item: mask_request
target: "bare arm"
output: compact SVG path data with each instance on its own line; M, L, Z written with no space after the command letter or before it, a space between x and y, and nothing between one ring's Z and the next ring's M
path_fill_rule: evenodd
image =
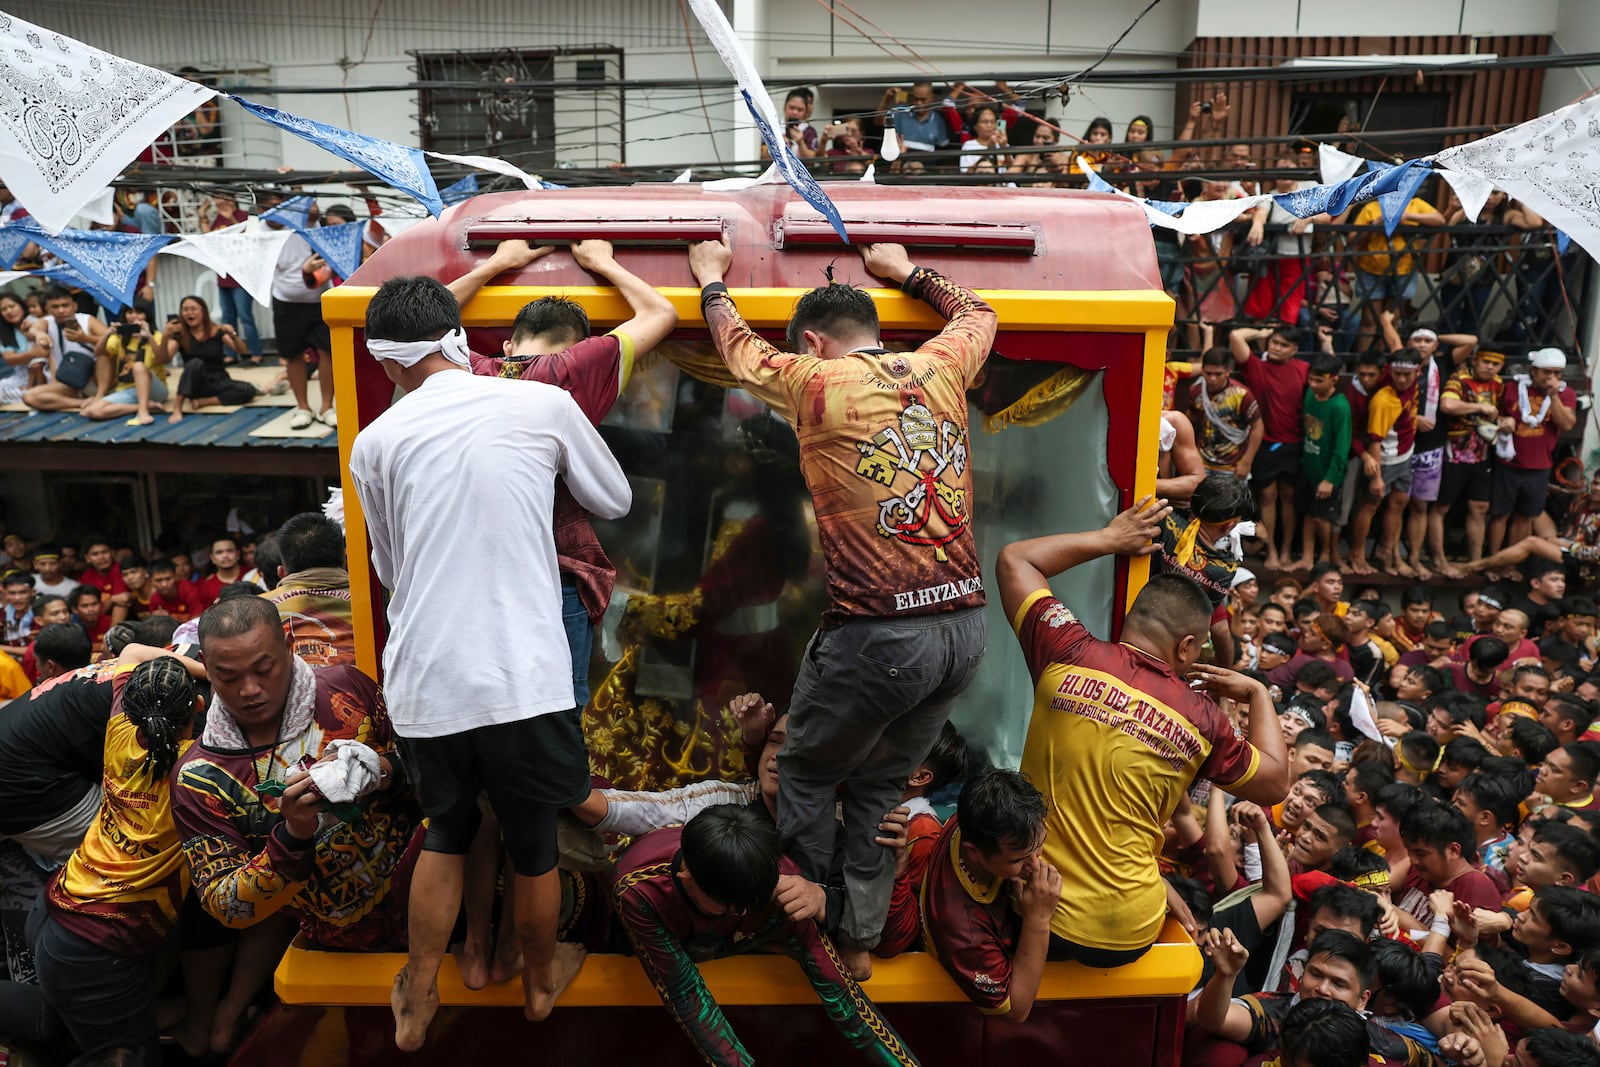
M1024 876L1012 880L1012 892L1023 917L1023 924L1012 966L1007 990L1010 1010L1006 1017L1018 1023L1026 1021L1035 1002L1042 979L1050 938L1050 922L1061 894L1062 882L1058 871L1041 857L1035 857L1024 870Z
M1206 472L1195 438L1195 431L1188 419L1175 414L1170 419L1165 412L1163 416L1176 430L1176 438L1170 453L1172 468L1169 477L1157 479L1156 494L1165 499L1186 501L1205 478Z
M1255 773L1243 782L1220 784L1237 798L1263 805L1275 804L1284 799L1288 789L1288 761L1286 747L1274 704L1266 686L1243 674L1207 663L1195 663L1190 674L1212 697L1224 697L1249 704L1247 739L1258 755Z
M1275 831L1266 810L1258 805L1240 801L1234 808L1235 818L1243 825L1247 823L1251 826L1258 844L1262 866L1261 891L1251 898L1259 927L1264 930L1284 913L1292 896L1292 881L1287 859L1277 840Z
M507 240L501 242L490 256L476 267L449 284L449 289L459 306L463 307L489 282L500 274L510 270L520 269L554 250L548 246L533 248L524 240Z
M1048 588L1048 578L1107 554L1148 555L1159 549L1153 542L1162 521L1171 510L1164 500L1147 497L1119 515L1105 529L1047 536L1009 544L1000 551L996 567L996 579L1000 586L1002 605L1010 620L1026 598L1040 589Z
M617 263L610 242L601 240L585 240L572 245L572 254L580 267L599 275L619 290L635 314L616 329L632 340L637 354L642 355L656 348L677 325L678 315L673 305L653 287Z
M1258 416L1252 423L1241 458L1235 468L1236 475L1242 478L1248 474L1253 466L1253 461L1258 452L1264 437L1264 420Z
M1237 940L1231 930L1219 930L1213 927L1208 933L1203 947L1212 960L1215 968L1199 999L1195 1022L1204 1031L1226 1040L1241 1042L1248 1038L1252 1027L1249 1010L1233 1002L1232 992L1237 975L1248 961L1249 953Z
M1249 341L1269 335L1270 331L1261 328L1249 327L1239 327L1229 332L1229 348L1237 364L1242 364L1255 356Z
M1403 343L1395 326L1395 314L1391 311L1385 311L1380 316L1380 320L1384 341L1390 352L1398 351L1403 347Z
M1560 399L1559 386L1557 391L1550 393L1551 403L1550 417L1560 431L1570 430L1576 423L1577 419L1576 410L1565 406Z

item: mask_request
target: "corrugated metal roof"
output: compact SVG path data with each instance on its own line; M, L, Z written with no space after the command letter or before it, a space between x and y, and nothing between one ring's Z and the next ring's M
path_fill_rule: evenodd
M75 413L0 412L0 443L49 445L62 443L230 448L334 449L337 445L337 430L319 438L267 438L250 436L251 431L284 415L288 409L280 406L246 407L235 412L215 415L195 414L186 416L179 424L170 424L163 415L147 426L128 425L125 419L94 421Z

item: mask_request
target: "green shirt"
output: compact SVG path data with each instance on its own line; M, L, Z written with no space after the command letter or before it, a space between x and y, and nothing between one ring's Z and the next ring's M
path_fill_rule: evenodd
M1337 391L1327 400L1319 400L1308 387L1303 400L1303 419L1304 433L1301 473L1311 485L1326 481L1337 487L1343 483L1349 456L1352 416L1347 399Z

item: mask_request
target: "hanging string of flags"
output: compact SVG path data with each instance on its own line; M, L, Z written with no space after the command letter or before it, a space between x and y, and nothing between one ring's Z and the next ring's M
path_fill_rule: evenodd
M134 285L150 257L163 250L223 269L263 303L270 298L270 263L291 231L300 233L344 277L358 266L366 223L308 228L309 196L288 201L263 216L277 227L253 221L244 228L183 237L68 229L75 217L103 215L108 184L166 130L201 104L220 96L260 119L337 155L411 196L433 216L478 190L475 174L439 191L425 156L517 179L530 189L563 189L498 158L423 151L255 103L119 57L0 12L0 73L15 91L0 102L0 178L29 211L30 226L0 226L0 271L10 267L29 242L41 244L116 307L132 299ZM1151 224L1190 234L1210 233L1271 198L1297 218L1340 213L1355 205L1377 199L1387 233L1393 233L1416 191L1430 176L1439 175L1455 189L1469 218L1475 217L1493 188L1526 203L1559 229L1563 248L1569 237L1600 259L1600 99L1600 93L1495 135L1396 165L1363 160L1324 145L1319 149L1323 183L1291 192L1185 204L1146 200L1112 186L1080 160L1092 189L1139 202ZM825 191L779 133L784 126L756 69L715 0L687 0L732 76L774 163L764 175L703 183L708 190L785 181L849 242L843 219ZM385 215L381 223L391 234L423 220ZM259 257L270 251L265 273Z

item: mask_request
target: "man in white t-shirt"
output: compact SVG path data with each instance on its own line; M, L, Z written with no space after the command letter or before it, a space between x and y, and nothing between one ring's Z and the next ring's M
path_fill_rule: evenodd
M46 316L35 326L33 351L42 353L47 360L47 382L24 391L22 401L30 407L42 411L76 411L82 406L84 392L93 382L94 356L96 346L109 330L104 322L80 311L72 293L60 286L50 286L43 295ZM72 362L80 375L70 375L74 380L62 381L62 360ZM87 359L87 369L81 365Z
M275 341L296 402L296 411L291 417L290 428L302 430L318 420L335 426L333 374L330 353L330 334L322 318L320 306L321 295L329 288L327 265L300 233L292 233L281 248L275 265L271 293ZM314 417L309 407L308 390L309 371L303 355L308 349L316 351L319 360L320 409ZM275 228L283 225L269 219L267 224Z
M78 587L79 582L65 575L62 567L61 556L55 548L42 549L35 553L33 559L35 570L35 590L37 594L66 596Z
M462 898L465 857L479 824L478 796L485 791L499 820L513 867L516 926L524 957L525 1015L535 1022L545 1017L583 962L581 947L555 944L561 894L556 869L556 812L589 796L588 760L573 692L552 519L557 476L586 510L608 520L628 512L632 494L621 468L571 394L543 383L472 375L457 302L445 285L429 278L400 278L384 283L367 308L366 348L405 394L361 432L352 446L349 469L366 517L376 575L392 594L384 659L386 702L429 827L410 896L410 959L395 981L392 999L399 1048L420 1049L438 1003L437 974ZM517 559L520 582L505 582L505 562Z

